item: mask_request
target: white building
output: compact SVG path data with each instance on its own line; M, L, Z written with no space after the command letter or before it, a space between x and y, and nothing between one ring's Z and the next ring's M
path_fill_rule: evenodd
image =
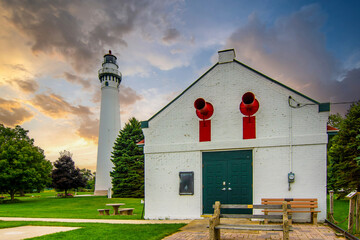
M326 124L330 107L329 103L320 103L290 88L235 60L234 50L219 51L219 61L176 98L147 121L141 122L145 138L145 219L195 219L204 214L213 213L212 205L217 200L226 203L260 204L262 198L317 198L319 203L319 222L326 218L326 157L327 133ZM204 103L200 97L213 106L213 113L199 110L197 114L193 103L200 109ZM244 111L245 115L239 110L240 102L246 102ZM294 215L295 219L303 219L308 215ZM288 179L295 175L294 181ZM256 99L259 105L256 111Z
M99 78L101 85L101 104L100 115L99 134L98 145L97 166L96 170L95 195L108 195L108 189L112 187L110 173L113 169L113 164L110 159L114 144L115 141L120 130L120 117L119 94L119 88L121 81L121 74L118 70L117 59L109 50L108 54L104 55L104 61L101 68L98 73Z

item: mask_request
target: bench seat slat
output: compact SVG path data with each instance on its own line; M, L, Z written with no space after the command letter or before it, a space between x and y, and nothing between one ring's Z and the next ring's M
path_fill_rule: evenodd
M267 231L283 231L283 226L281 225L234 225L220 224L216 226L215 225L215 229L225 229L244 230L250 230ZM290 230L292 230L291 227Z
M282 209L282 202L281 204L273 205L262 205L258 204L254 205L238 204L221 204L220 208L223 209ZM289 210L291 208L289 204L288 207ZM214 204L213 207L214 209Z
M242 214L220 214L220 217L223 218L237 218L258 219L283 219L283 216L281 215L260 215Z
M322 211L312 210L301 210L291 209L293 210L288 210L288 212L296 213L297 212L303 212L307 213L311 212L318 213ZM261 212L281 212L283 211L277 210L264 210Z
M262 201L316 201L317 203L317 199L315 198L262 198Z

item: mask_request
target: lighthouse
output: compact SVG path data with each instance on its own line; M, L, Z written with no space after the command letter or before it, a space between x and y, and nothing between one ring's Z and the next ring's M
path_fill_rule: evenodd
M104 55L104 60L102 64L102 68L98 71L98 75L101 86L101 103L100 116L99 133L98 144L97 165L96 170L95 195L107 195L109 189L112 187L110 173L113 169L113 164L110 159L113 146L120 129L120 116L119 93L119 87L122 79L121 74L118 69L117 59L109 49L109 53Z

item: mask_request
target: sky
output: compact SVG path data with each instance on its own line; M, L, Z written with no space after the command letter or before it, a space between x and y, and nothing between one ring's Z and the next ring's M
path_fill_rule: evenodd
M217 62L217 52L226 49L235 49L237 60L294 89L320 102L331 102L331 112L345 114L350 104L335 104L360 100L360 1L350 1L264 0L260 1L230 0L185 1L181 0L105 0L101 1L95 0L0 0L0 122L8 127L21 126L29 131L29 136L35 140L35 144L44 150L48 160L56 161L60 151L67 150L71 152L76 165L81 168L96 169L97 142L99 122L101 89L97 74L106 53L110 50L117 57L122 79L120 90L120 109L122 127L132 116L141 121L148 119L184 90Z

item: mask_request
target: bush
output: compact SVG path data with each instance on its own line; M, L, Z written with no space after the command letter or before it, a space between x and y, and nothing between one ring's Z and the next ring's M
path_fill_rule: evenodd
M65 196L65 193L59 193L55 196L58 198L69 198L74 197L74 195L70 193L67 193Z

